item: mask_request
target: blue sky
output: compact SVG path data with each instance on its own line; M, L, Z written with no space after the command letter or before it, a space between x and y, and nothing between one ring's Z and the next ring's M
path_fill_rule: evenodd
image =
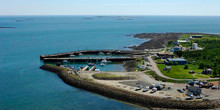
M188 15L192 16L193 15L198 16L202 15L203 16L220 16L220 0L0 0L0 15Z

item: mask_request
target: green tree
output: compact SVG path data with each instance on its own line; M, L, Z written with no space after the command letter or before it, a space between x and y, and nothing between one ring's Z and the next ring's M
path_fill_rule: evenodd
M177 65L178 65L178 62L175 62L172 64Z
M183 52L181 51L175 51L174 54L175 54L179 57L182 57L183 56Z
M173 63L174 62L170 61L169 60L168 65L173 65Z
M188 65L186 64L184 67L184 69L188 69Z
M199 69L204 69L205 68L205 64L204 63L200 63L199 65Z

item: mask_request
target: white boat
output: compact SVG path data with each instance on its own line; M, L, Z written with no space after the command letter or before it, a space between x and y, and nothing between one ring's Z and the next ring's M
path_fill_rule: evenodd
M96 64L92 63L88 63L88 66L94 66Z
M84 55L81 53L77 54L80 55Z
M101 66L105 66L105 64L103 63L98 64Z
M103 55L104 53L103 52L99 52L99 55Z
M100 62L103 63L110 63L112 61L106 61L108 60L104 59Z
M95 69L95 72L100 72L100 69Z
M107 63L107 61L108 60L104 59L100 62L103 63Z
M64 63L65 63L69 62L66 60L61 61Z
M68 56L72 57L76 56L72 54Z

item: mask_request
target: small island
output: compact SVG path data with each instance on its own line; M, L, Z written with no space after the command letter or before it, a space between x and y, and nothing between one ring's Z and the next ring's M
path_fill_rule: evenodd
M129 47L134 50L88 50L68 52L48 55L41 55L40 57L44 62L46 64L39 68L56 73L65 82L70 85L90 91L111 98L135 104L140 106L154 108L165 108L188 109L208 109L219 108L220 100L219 88L220 80L219 82L220 70L220 35L216 35L196 33L144 33L140 34L137 34L132 37L135 37L145 39L152 39L138 46ZM122 63L126 71L101 71L98 66L104 66L111 63ZM72 63L76 63L78 62L83 62L88 64L86 66L77 68L67 64ZM97 55L106 56L104 57L97 57Z

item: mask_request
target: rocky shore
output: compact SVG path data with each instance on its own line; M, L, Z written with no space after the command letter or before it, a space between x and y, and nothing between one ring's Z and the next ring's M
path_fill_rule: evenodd
M95 82L95 81L84 78L79 77L73 74L69 74L65 68L63 68L51 65L44 65L40 67L41 69L53 72L58 74L58 75L63 81L72 86L84 89L101 95L111 98L127 102L131 103L145 107L152 108L152 107L165 108L187 109L208 109L215 108L219 107L218 103L220 102L218 100L206 101L184 101L178 100L168 99L152 96L151 96L140 94L133 92L127 91L116 87L110 86L103 84Z
M135 66L137 63L137 61L136 60L133 60L129 61L122 62L124 63L123 66L125 69L125 70L129 72L134 71L135 67Z
M141 34L137 34L133 35L133 37L143 39L150 39L152 40L143 43L137 46L128 47L134 50L138 50L151 49L157 49L164 48L166 43L169 41L176 40L182 35L187 34L191 34L193 35L198 34L202 35L200 34L204 35L204 33L139 33Z

